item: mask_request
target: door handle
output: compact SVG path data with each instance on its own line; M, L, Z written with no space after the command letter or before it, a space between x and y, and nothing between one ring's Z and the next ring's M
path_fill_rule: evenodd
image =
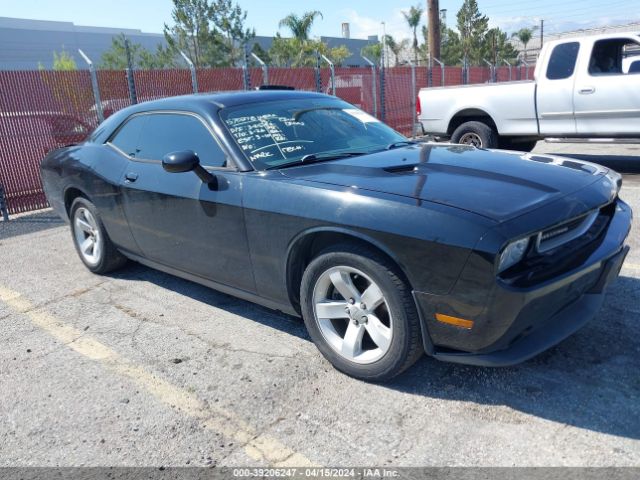
M584 95L587 94L593 94L595 91L595 87L584 87L579 90L579 93Z
M138 174L134 172L129 172L125 174L125 181L130 183L135 182L138 178Z

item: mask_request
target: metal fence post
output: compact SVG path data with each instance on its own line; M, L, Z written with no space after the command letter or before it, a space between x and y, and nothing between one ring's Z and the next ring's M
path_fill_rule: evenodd
M7 222L9 221L8 209L6 201L4 188L2 184L0 184L0 211L2 215L4 221Z
M184 52L180 50L181 55L188 65L191 73L192 86L193 90L194 93L198 93L197 73L194 64Z
M385 98L385 68L383 62L380 69L380 118L382 122L385 122L386 113Z
M511 63L510 63L505 59L503 59L503 61L508 67L509 77L509 81L512 81L512 67Z
M494 71L494 67L492 63L485 59L482 60L489 66L489 76L490 74L489 82L492 83L496 83L496 81Z
M427 82L427 86L432 88L433 84L433 65L432 58L431 54L429 54L428 59L428 63L427 70L428 68Z
M331 85L332 95L335 96L336 94L335 71L335 67L333 62L327 57L323 54L321 54L322 59L324 59L328 64L330 69Z
M413 62L409 61L410 66L411 70L411 86L412 90L411 101L411 108L413 121L412 122L412 137L416 137L417 133L416 116L417 115L416 110L416 99L417 101L416 94L417 94L416 89L416 67Z
M443 62L438 59L434 57L433 56L433 60L438 63L441 69L441 87L444 87L445 85L445 66Z
M248 59L248 50L246 44L243 50L244 53L243 58L242 70L243 78L243 86L244 90L249 90L250 88L250 77L248 67L249 60Z
M465 56L462 60L462 81L463 85L469 84L468 83L469 79L468 78L468 70L467 59Z
M96 70L94 64L84 52L80 49L78 49L79 53L88 65L90 73L92 87L98 120L101 124L104 120L104 115L99 89Z
M320 93L322 92L322 88L321 67L321 60L319 52L316 49L316 66L315 70L316 84L316 91Z
M523 57L521 60L525 67L525 79L528 80L529 78L529 65Z
M137 97L136 93L134 77L133 72L133 68L131 56L129 40L125 37L125 46L127 61L126 75L129 92L130 100L131 104L137 104Z
M269 85L268 72L268 67L266 63L254 53L252 52L251 51L251 56L259 63L262 69L263 75L263 85Z
M365 56L361 57L371 66L372 74L372 89L373 111L373 115L377 118L377 93L376 68L375 64L370 59Z

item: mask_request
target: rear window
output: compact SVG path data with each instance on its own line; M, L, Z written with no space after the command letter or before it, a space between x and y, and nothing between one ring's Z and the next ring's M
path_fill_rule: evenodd
M548 65L546 75L548 79L553 80L565 79L571 77L574 73L577 57L579 50L579 42L571 42L558 45L553 49Z

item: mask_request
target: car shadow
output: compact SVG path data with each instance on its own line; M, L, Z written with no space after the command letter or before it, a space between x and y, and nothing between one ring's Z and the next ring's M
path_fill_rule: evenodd
M0 240L37 232L57 227L64 225L64 221L51 210L44 211L18 217L12 218L8 221L0 221Z
M602 433L636 439L640 438L640 339L637 326L640 322L640 308L637 301L640 290L640 280L622 275L609 289L605 303L598 316L584 328L555 347L520 365L506 368L485 368L444 363L425 356L413 367L383 387L418 396L496 406L502 406L544 419ZM236 314L304 340L310 340L301 319L270 310L182 279L137 264L133 264L112 276L116 278L143 280L215 307Z
M598 164L614 170L625 175L636 175L640 174L640 152L636 155L611 155L589 154L569 153L564 152L560 153L552 153L551 155L563 156Z

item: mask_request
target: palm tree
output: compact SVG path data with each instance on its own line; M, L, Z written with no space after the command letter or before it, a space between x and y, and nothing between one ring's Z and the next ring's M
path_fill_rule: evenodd
M313 23L318 16L323 18L322 12L315 10L306 12L301 16L297 16L296 14L292 13L288 15L279 22L279 28L285 27L290 30L294 38L302 42L306 42L309 38L310 31Z
M522 28L511 35L513 39L513 37L517 37L523 45L523 49L524 51L523 55L526 57L527 46L531 39L532 39L533 33L537 28L537 26L535 26L531 28Z
M424 10L418 5L416 6L412 6L408 12L402 12L405 19L410 27L413 31L413 42L414 60L417 65L418 59L418 48L417 29L420 24L421 20Z
M394 55L395 59L395 66L398 66L399 64L400 53L407 47L408 41L407 39L403 39L402 41L398 42L390 35L385 35L386 45L391 51Z

